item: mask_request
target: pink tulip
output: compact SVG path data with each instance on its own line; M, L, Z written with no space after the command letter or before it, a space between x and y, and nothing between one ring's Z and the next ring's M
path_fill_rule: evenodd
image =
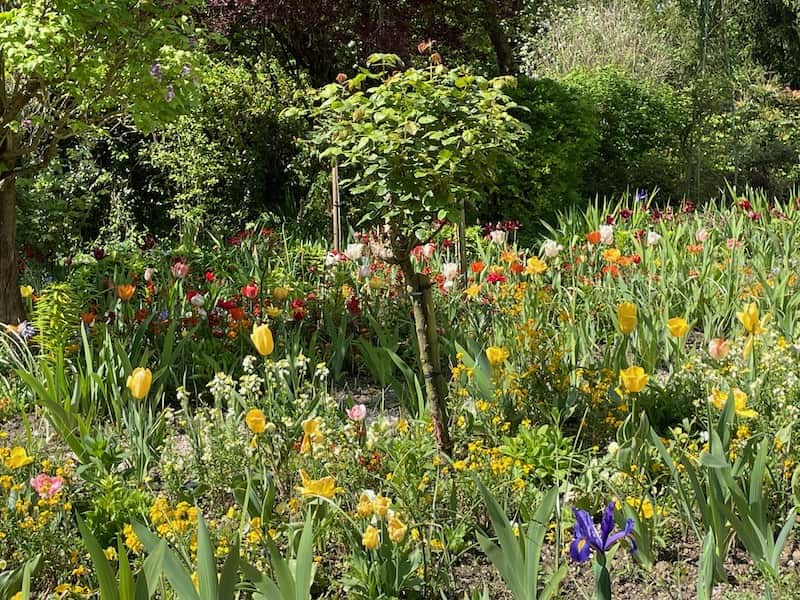
M723 360L730 350L730 342L721 338L715 338L709 343L708 350L710 356L716 360Z
M184 262L179 260L174 263L171 268L171 271L174 277L181 279L185 278L189 272L189 266Z
M250 299L254 299L258 296L259 288L255 283L251 282L241 288L241 294Z
M701 229L696 232L695 236L696 242L701 243L702 243L708 240L709 236L709 232L705 229Z
M64 483L62 478L58 476L52 477L44 473L41 473L34 478L30 480L30 484L34 490L38 493L41 498L48 498L56 495L62 488Z
M362 421L366 416L366 406L363 404L356 404L347 410L346 412L349 418L354 421Z

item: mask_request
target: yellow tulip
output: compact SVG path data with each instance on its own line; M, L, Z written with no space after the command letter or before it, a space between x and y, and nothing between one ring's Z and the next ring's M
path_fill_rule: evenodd
M283 302L288 297L289 293L289 289L285 287L280 286L273 289L273 298L279 302Z
M369 517L373 514L374 506L374 493L365 491L361 493L356 509L358 516L364 518Z
M509 351L503 347L491 346L486 349L486 354L488 361L492 367L498 367L504 363L509 356Z
M628 302L624 302L617 305L617 312L618 326L621 332L625 335L629 335L636 328L637 322L637 308L635 304Z
M260 434L264 432L266 428L266 417L262 410L256 408L252 408L246 414L245 421L248 428L255 434Z
M21 447L13 447L11 450L9 455L5 458L4 463L5 467L11 469L15 469L23 467L32 463L33 462L33 458L27 455L25 448Z
M606 262L613 264L617 262L621 258L621 253L618 249L614 248L610 248L603 251L603 257Z
M620 381L627 393L637 393L642 391L649 381L649 375L647 375L642 367L638 366L631 366L620 371Z
M322 419L321 417L313 417L305 420L302 424L304 435L302 440L300 449L301 453L305 454L311 451L313 444L319 444L323 443L325 438L323 432L321 431Z
M667 327L670 333L674 337L682 337L686 335L689 331L689 327L687 322L684 318L678 317L672 317L667 322Z
M747 394L738 388L734 388L732 392L734 399L734 410L736 415L742 418L753 418L758 416L757 412L751 409L746 408L747 399ZM730 393L714 388L711 395L711 403L716 409L721 410L723 409L728 400Z
M149 368L136 367L127 379L127 387L134 398L141 400L145 398L149 392L152 382L152 374Z
M755 302L751 302L747 306L744 311L737 312L737 317L749 334L754 335L759 334L764 332L759 316L759 311L758 306Z
M370 525L366 529L362 537L362 543L364 547L368 550L374 550L380 543L378 530L374 527Z
M296 488L299 493L304 497L320 497L330 499L337 493L341 491L341 488L337 488L335 484L335 480L332 476L327 476L317 480L311 479L305 471L301 469L300 473L302 481L302 485Z
M403 541L407 532L407 527L398 517L391 517L388 522L388 531L390 540L395 543L399 543Z
M20 287L20 293L23 299L26 299L32 297L34 290L32 286L28 285L25 285Z
M251 339L258 352L263 356L268 356L274 351L274 342L272 333L268 325L263 324L261 325L255 325L252 333L251 334Z
M541 260L538 257L534 256L527 260L526 270L525 270L528 275L534 275L544 273L547 269L547 265Z
M392 502L391 499L381 495L380 495L375 498L373 505L374 507L374 512L378 515L382 517L386 515Z

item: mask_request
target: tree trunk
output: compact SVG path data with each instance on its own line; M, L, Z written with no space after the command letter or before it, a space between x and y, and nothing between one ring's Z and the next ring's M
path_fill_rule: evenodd
M16 250L16 186L14 177L3 177L5 173L0 173L0 220L0 323L11 324L17 324L25 318L25 311L18 284L18 264ZM12 150L12 142L8 131L0 149L0 162L6 170L13 169L14 162L6 158L8 152Z
M507 75L516 74L517 68L512 48L505 30L504 30L497 12L496 0L487 0L484 4L485 9L484 16L485 14L484 25L495 52L499 75Z
M415 271L409 259L404 259L400 265L405 276L408 293L411 297L420 359L437 448L448 456L452 455L452 442L449 432L449 416L447 408L447 385L441 369L441 360L439 352L438 338L431 283L426 276Z

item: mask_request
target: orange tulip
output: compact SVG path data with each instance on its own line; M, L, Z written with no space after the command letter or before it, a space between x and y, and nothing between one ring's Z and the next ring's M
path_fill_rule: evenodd
M119 299L123 301L127 301L131 299L135 293L136 287L131 284L121 284L117 286L117 294Z

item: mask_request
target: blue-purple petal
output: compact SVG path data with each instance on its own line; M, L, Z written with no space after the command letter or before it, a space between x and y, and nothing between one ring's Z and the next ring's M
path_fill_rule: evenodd
M634 552L636 548L636 545L632 535L634 524L633 519L628 518L626 522L624 529L609 537L603 549L605 551L609 550L614 544L624 538L629 538Z
M583 537L576 537L569 546L569 553L572 559L577 562L584 562L589 559L591 552L591 546Z
M573 507L573 512L575 519L575 537L584 539L597 550L602 550L603 546L595 527L594 522L590 514L583 510L578 510Z
M605 547L610 534L614 528L615 501L612 500L606 507L601 520L600 527L600 536L603 548Z

